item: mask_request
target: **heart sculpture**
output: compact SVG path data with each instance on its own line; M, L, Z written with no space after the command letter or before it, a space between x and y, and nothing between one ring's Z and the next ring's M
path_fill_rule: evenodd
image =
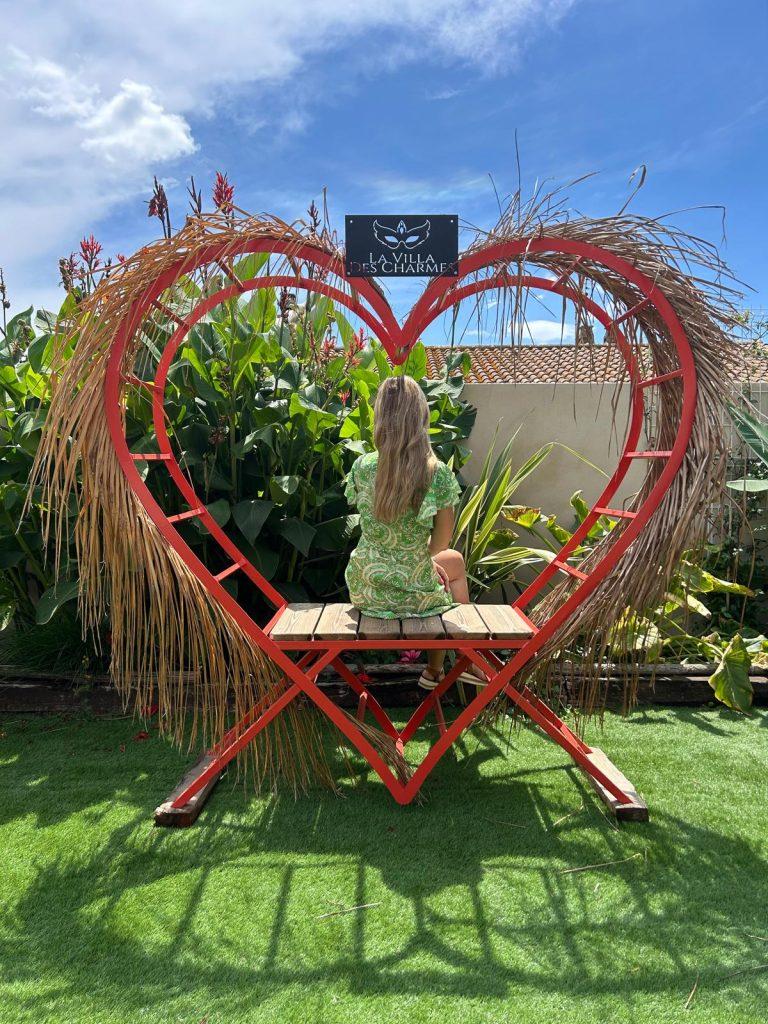
M210 246L164 269L135 302L111 344L103 397L112 442L128 483L162 536L253 642L285 674L286 687L270 706L256 708L238 739L239 746L302 692L330 718L373 767L398 802L410 803L441 756L494 698L510 689L514 676L549 641L619 561L644 528L672 482L684 458L694 419L697 379L689 341L669 301L643 272L613 253L586 242L554 237L536 237L490 244L460 259L458 277L432 279L402 326L377 288L367 279L346 280L341 259L309 243L298 247L276 238L245 238L237 248L231 240ZM265 287L307 289L329 297L359 317L381 342L394 365L402 363L423 331L437 317L469 296L494 288L532 288L553 293L577 303L603 325L624 358L632 394L631 415L623 451L613 475L583 524L515 604L521 610L557 572L569 574L576 584L558 608L504 664L492 652L470 652L467 658L489 672L490 681L440 736L408 781L397 779L374 746L350 717L342 713L314 681L321 668L331 663L345 673L340 656L344 643L328 643L310 667L307 656L297 661L268 633L271 625L259 626L221 583L228 572L243 571L280 612L287 603L218 526L184 474L172 450L163 409L164 388L172 361L189 330L216 305L246 292ZM642 428L644 390L674 380L683 388L675 443L666 451L636 451ZM675 346L678 366L644 380L621 324L641 311L654 316ZM124 366L134 332L155 307L178 322L163 351L153 381L138 380ZM572 282L572 271L587 262L603 266L630 284L639 301L620 315L612 316ZM161 302L162 295L183 275L214 262L223 268L233 283L201 301L193 312L180 317ZM150 389L159 454L131 454L124 435L123 394L127 383ZM663 467L642 504L632 512L611 511L609 502L635 459L663 459ZM601 561L584 574L566 561L601 514L619 516L622 528ZM230 569L215 576L185 543L174 522L195 516L233 560ZM150 459L162 462L190 508L188 512L168 518L139 474L137 462ZM294 266L314 267L318 275L269 275L240 281L231 265L232 257L264 252L290 258ZM422 703L404 731L398 732L375 701L369 704L383 728L402 745L467 662L466 657ZM569 256L568 270L556 278L512 273L506 268L549 252ZM327 282L329 275L348 285L349 293ZM488 276L467 279L490 270Z

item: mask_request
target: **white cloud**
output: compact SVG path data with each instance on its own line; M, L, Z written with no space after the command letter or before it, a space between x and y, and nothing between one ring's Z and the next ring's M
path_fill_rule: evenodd
M32 112L60 123L71 122L75 134L80 131L80 147L111 163L119 162L143 166L190 154L195 148L189 124L181 115L166 112L155 98L151 86L126 79L122 81L112 98L103 99L98 85L84 82L81 76L48 59L35 59L14 46L11 50L13 78L17 85L19 97L32 103Z
M427 93L426 98L431 101L445 101L451 99L460 94L463 90L448 87L446 88Z
M536 319L527 320L523 326L522 338L524 343L545 344L551 344L560 342L569 343L574 342L575 332L574 325L553 320Z
M437 206L456 201L468 196L476 197L480 190L492 195L492 186L489 178L484 175L459 176L447 182L444 177L440 179L412 178L405 175L374 175L366 177L364 184L367 190L382 203L399 204L413 204L426 203Z
M0 19L7 48L0 60L0 137L0 259L11 287L27 288L29 296L49 282L56 257L97 226L104 216L145 189L153 173L164 174L173 161L190 155L196 146L193 127L232 102L232 96L248 96L258 130L292 133L304 131L319 98L312 86L311 65L344 50L356 73L370 76L404 62L468 68L483 76L513 67L538 33L562 17L575 0L407 0L394 5L372 0L233 0L224 7L202 0L135 0L131 3L94 5L83 0L69 0L65 16L52 16L51 5L0 0ZM425 194L438 203L477 187L478 178L467 177L436 194L430 182L380 181L380 193L405 201Z
M62 66L44 58L32 59L24 52L14 47L9 47L14 77L17 84L19 98L29 100L33 112L49 118L83 118L93 113L95 97L98 93L98 86L86 84L77 74L68 73Z
M188 123L181 115L167 113L153 97L151 87L128 80L121 81L119 92L108 101L99 106L83 125L85 136L82 143L83 148L99 155L109 162L125 161L136 162L143 166L156 161L160 162L190 154L196 148Z

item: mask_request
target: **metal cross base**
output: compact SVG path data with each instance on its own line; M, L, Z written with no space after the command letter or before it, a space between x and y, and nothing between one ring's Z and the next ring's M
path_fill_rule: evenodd
M285 688L273 699L268 697L258 704L190 768L179 784L155 811L155 823L162 826L187 827L195 822L213 788L231 760L267 726L305 687L285 679ZM541 700L526 685L518 689L509 681L502 691L518 708L564 750L584 773L599 797L619 820L648 821L648 808L633 786L600 749L588 746ZM343 661L336 646L317 655L309 650L296 662L314 692L316 688L315 678L330 663L358 696L357 719L362 721L368 711L401 752L428 714L434 711L442 740L449 732L439 699L473 662L486 673L491 681L504 665L490 650L465 650L439 685L425 696L402 730L397 729L379 703ZM413 799L440 753L433 747L416 776L407 785L391 784L379 758L367 758L398 801L405 804ZM323 694L323 700L316 701L332 721L345 731L346 715ZM454 739L463 731L458 721L449 727Z

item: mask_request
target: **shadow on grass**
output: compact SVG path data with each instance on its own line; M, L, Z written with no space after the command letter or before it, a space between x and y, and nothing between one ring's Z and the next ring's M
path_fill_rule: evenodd
M156 787L143 781L119 825L108 819L115 794L131 793L131 771L140 759L156 783L173 759L162 744L148 744L127 763L127 776L96 772L81 790L58 778L67 800L48 813L46 786L34 785L24 810L45 827L82 812L97 835L89 850L76 849L43 862L14 908L12 923L0 932L0 952L7 982L32 982L47 975L73 1003L88 999L119 1008L123 1020L196 990L204 994L205 1012L234 1013L246 998L261 1002L290 989L334 985L361 996L431 994L502 1000L511 990L632 1000L637 995L690 989L692 956L715 947L717 959L701 966L716 973L732 961L745 926L768 901L768 859L757 843L656 810L649 824L618 830L607 824L579 775L561 763L516 768L514 734L511 753L491 734L444 757L424 803L401 808L363 772L345 800L320 791L295 802L289 798L249 799L225 779L195 828L183 831L154 830L149 823ZM564 867L615 862L608 873L566 873ZM50 995L24 996L24 1012L44 1011ZM98 766L98 748L87 728L86 751ZM768 995L763 976L749 982ZM563 792L572 811L563 813Z

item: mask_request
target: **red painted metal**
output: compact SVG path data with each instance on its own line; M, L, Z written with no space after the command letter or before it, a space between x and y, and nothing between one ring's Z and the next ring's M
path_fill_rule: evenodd
M301 247L263 239L247 241L234 253L232 243L212 244L198 258L184 257L166 271L135 302L111 349L105 384L105 408L112 440L124 474L162 536L257 646L284 672L282 687L235 725L214 749L215 759L173 804L180 807L301 692L310 697L368 761L398 802L409 803L443 754L493 699L503 693L622 803L632 800L587 759L590 749L527 686L517 690L511 680L615 566L650 519L681 464L692 427L696 398L696 375L690 346L672 307L651 280L616 255L586 243L543 237L495 244L461 259L457 278L433 278L401 327L380 292L366 279L345 280L341 261L308 244ZM357 315L379 339L395 363L402 362L428 323L466 297L491 288L519 286L547 290L577 303L604 325L625 360L633 397L624 451L611 478L581 526L514 605L530 624L524 610L557 570L568 572L578 583L551 617L520 642L436 640L274 642L269 633L287 602L244 557L204 508L174 454L162 405L168 370L188 330L216 305L247 290L282 286L311 290L328 296ZM398 732L382 708L340 658L344 650L414 648L456 650L456 663L438 687L426 695L404 728ZM160 453L138 455L127 450L121 406L121 387L138 381L123 364L128 342L153 307L161 310L179 325L164 348L154 381L140 383L152 391L153 414ZM440 735L407 785L396 778L354 722L336 707L315 681L326 664L333 664L360 697L359 709L368 710L402 750L431 709L437 717ZM618 326L647 306L654 309L676 346L680 366L674 370L642 381L632 348ZM644 389L675 378L682 380L682 409L678 433L671 451L636 451L642 428ZM614 318L570 282L571 273L592 261L622 275L643 297L620 317ZM182 318L159 300L180 275L215 261L234 283L206 299ZM323 280L278 274L241 281L229 263L233 258L255 252L290 254L300 264L314 264L324 272ZM667 460L641 507L630 514L610 508L610 501L635 458L663 458ZM600 515L626 521L605 559L585 573L566 562ZM197 514L233 564L214 576L187 545L172 523ZM136 461L162 461L191 510L168 519L137 472ZM241 568L277 609L267 626L260 628L221 584L222 578ZM449 725L443 717L439 699L472 662L488 673L490 681ZM556 279L506 271L463 283L482 269L533 260L538 253L554 252L575 256L573 264ZM346 283L350 293L326 283L329 274ZM492 651L513 650L505 664ZM296 662L289 655L304 651Z
M636 517L637 513L632 511L615 509L597 506L594 506L592 510L594 512L601 516L604 515L611 517L628 519L632 519Z
M657 385L666 381L683 377L684 371L680 368L679 368L672 371L650 378L638 381L635 385L639 388L643 388Z
M185 512L174 515L168 516L168 522L170 523L182 521L200 516L204 513L205 510L203 506L197 508L193 508Z
M588 579L588 575L577 568L557 558L554 559L552 564L555 565L558 570L582 580Z
M649 296L645 296L642 300L637 303L618 317L613 319L608 326L607 330L611 331L647 306L651 301Z
M669 458L672 454L672 450L647 450L645 451L626 451L622 457L626 459L640 459L663 458Z

